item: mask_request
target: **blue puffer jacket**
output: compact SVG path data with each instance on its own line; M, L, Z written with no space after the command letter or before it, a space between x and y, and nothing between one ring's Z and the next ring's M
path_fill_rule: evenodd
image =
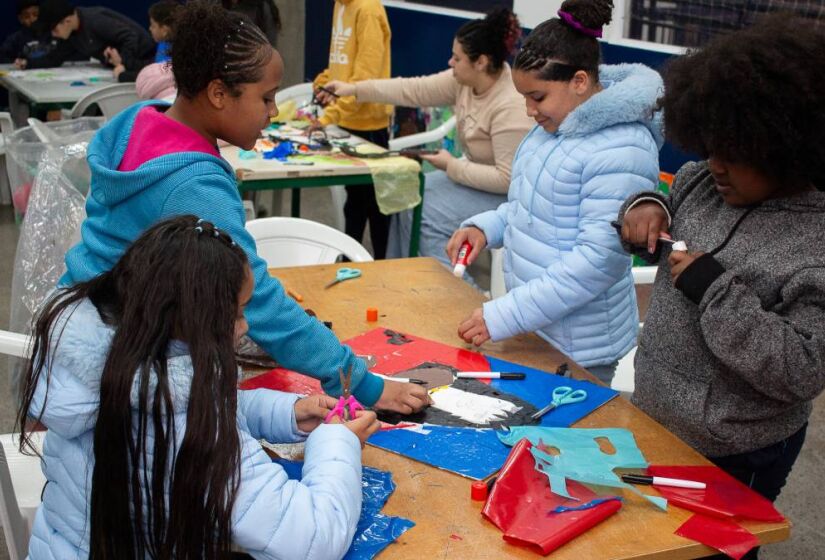
M341 344L332 331L306 312L285 291L279 282L269 275L265 261L258 256L254 240L245 228L244 212L233 169L225 160L201 152L178 152L158 157L129 172L118 171L118 167L129 144L133 125L139 111L148 105L164 106L165 102L150 101L127 108L111 120L94 137L88 148L88 160L91 171L90 192L86 202L86 218L81 227L81 241L66 253L67 271L58 285L67 286L86 281L112 268L131 244L148 228L161 220L184 214L193 214L214 224L229 235L246 252L255 277L255 293L244 311L249 324L249 336L284 367L319 379L328 394L340 394L339 369L353 368L352 392L362 404L373 405L385 389L383 380L367 371L364 361L356 358L350 348Z
M585 367L615 362L635 345L638 328L638 315L629 260L611 223L626 197L636 192L656 188L658 173L658 150L662 142L660 127L651 110L663 87L658 73L642 65L601 66L600 76L604 89L575 109L564 120L555 134L536 126L527 135L516 153L507 201L497 209L470 218L462 226L472 225L483 229L490 247L504 247L504 275L508 294L484 304L483 315L493 341L533 331Z
M307 437L302 481L290 480L280 466L272 463L257 441L297 442L307 436L297 429L293 407L298 395L262 390L238 392L238 425L242 457L240 486L232 514L232 541L258 559L308 558L317 559L342 558L353 538L361 507L361 450L358 438L343 425L322 425ZM29 552L30 559L64 560L89 558L91 478L94 466L93 433L98 411L100 378L114 331L103 323L93 303L85 300L63 313L52 332L62 333L57 347L53 345L48 357L50 383L46 400L46 369L36 391L31 413L35 416L44 406L43 421L48 428L44 444L43 470L48 482L34 523ZM168 368L179 443L186 429L186 413L192 377L191 359L182 343L174 343L170 349ZM132 390L132 403L136 405L137 383ZM152 449L150 421L148 449Z

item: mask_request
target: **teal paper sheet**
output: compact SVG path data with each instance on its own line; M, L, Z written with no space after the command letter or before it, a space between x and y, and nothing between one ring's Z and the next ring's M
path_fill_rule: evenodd
M567 490L566 478L583 483L618 488L627 488L648 500L662 510L666 510L667 500L660 497L644 495L633 486L625 483L614 472L615 468L632 469L642 469L648 466L630 431L618 428L600 429L554 428L535 426L512 427L509 432L498 434L501 441L508 446L512 446L525 437L533 444L532 453L536 461L536 468L548 476L552 491L558 495L572 499ZM601 450L595 438L607 438L615 450L615 454L607 454ZM559 454L554 456L542 450L550 447L559 449Z

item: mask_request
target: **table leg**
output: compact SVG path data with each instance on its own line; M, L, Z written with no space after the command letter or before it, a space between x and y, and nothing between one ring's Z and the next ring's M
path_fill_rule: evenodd
M419 249L421 223L422 219L423 201L425 185L425 177L423 172L419 172L419 177L421 202L413 210L413 218L410 238L409 257L417 257Z
M292 188L291 212L291 216L296 218L300 217L300 196L301 188Z

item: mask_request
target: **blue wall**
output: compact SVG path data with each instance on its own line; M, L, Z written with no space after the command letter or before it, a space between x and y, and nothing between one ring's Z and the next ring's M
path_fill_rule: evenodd
M466 20L462 18L395 8L386 8L392 34L392 76L412 76L429 74L445 69L450 55L453 37L457 30ZM327 66L334 0L306 0L306 21L305 78L310 81ZM660 70L671 56L664 53L602 43L604 62L608 64L627 62L638 62ZM660 154L660 165L663 170L673 173L686 161L693 158L666 143Z

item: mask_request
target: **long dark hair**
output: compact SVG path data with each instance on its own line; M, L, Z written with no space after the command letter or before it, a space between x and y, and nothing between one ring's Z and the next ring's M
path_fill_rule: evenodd
M99 409L94 430L94 468L92 477L90 559L176 558L181 559L218 558L230 550L231 512L239 483L240 443L237 428L237 367L234 351L234 325L239 312L238 297L248 273L247 256L227 235L192 215L173 218L157 224L140 236L110 271L59 293L45 305L34 326L33 359L26 372L23 401L18 414L21 451L28 442L27 421L37 385L45 381L47 395L50 374L46 355L60 344L60 332L55 332L61 315L87 297L114 331L101 376ZM167 368L167 352L173 339L187 343L193 369L185 430L181 442L174 429L173 388ZM149 432L155 437L150 449ZM131 402L135 392L136 408Z
M535 71L540 79L551 81L570 81L578 70L584 70L596 80L598 79L598 68L601 58L600 47L595 35L600 35L602 27L610 23L612 16L613 2L609 0L565 0L558 12L568 19L553 18L542 23L533 30L525 40L523 47L514 59L514 69L530 72Z
M239 93L237 86L246 83L254 83L261 79L264 68L271 58L273 50L266 35L247 17L235 11L228 11L219 5L201 0L193 0L186 4L177 15L175 38L171 51L172 69L179 94L192 99L214 79L219 79L234 93Z
M471 21L463 25L457 32L455 37L470 60L474 62L482 55L486 55L489 60L487 72L494 75L500 71L504 63L513 53L521 34L521 29L518 19L512 11L506 8L496 8L488 13L485 18Z

